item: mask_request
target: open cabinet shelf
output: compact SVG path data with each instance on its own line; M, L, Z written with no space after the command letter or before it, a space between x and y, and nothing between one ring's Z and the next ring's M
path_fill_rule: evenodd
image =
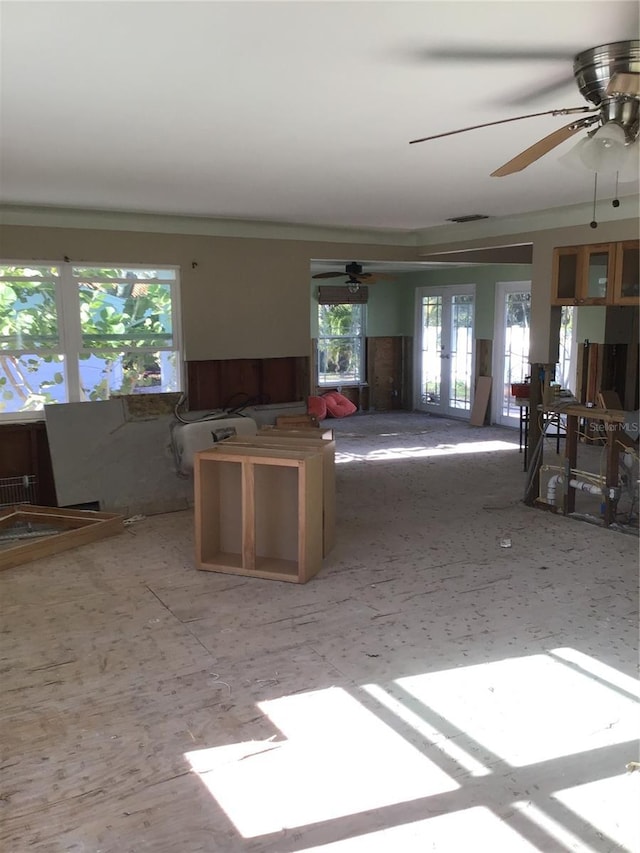
M233 436L226 440L227 446L235 447L242 446L247 447L285 449L294 450L313 450L322 454L322 513L323 535L323 556L327 556L335 544L336 513L335 500L336 487L335 482L335 439L300 436L279 435L277 430L272 430L251 436Z
M194 467L196 563L199 569L293 582L305 583L320 570L323 556L323 456L319 449L293 449L274 447L235 446L225 443L196 454Z

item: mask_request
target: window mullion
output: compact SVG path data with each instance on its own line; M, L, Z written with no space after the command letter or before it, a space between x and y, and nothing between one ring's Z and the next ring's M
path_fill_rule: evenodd
M83 400L80 376L79 356L82 348L82 342L79 299L75 280L72 274L72 265L64 262L61 266L60 304L62 319L62 342L65 355L65 361L67 376L68 402L79 402Z

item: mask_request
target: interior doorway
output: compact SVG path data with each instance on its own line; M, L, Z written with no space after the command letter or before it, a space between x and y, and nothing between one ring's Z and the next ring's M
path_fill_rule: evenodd
M472 401L473 384L474 340L475 285L460 285L447 287L428 287L418 288L416 296L416 325L417 363L415 397L415 409L460 418L469 418Z

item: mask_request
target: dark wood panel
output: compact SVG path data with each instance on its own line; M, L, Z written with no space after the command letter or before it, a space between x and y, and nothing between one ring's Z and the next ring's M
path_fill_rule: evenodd
M291 402L306 399L310 392L309 371L309 358L304 357L264 359L260 363L261 371L260 386L262 394L269 398L266 402L275 403Z
M413 336L404 336L402 340L403 359L402 368L402 385L401 408L410 411L414 408L414 340Z
M402 408L403 368L404 357L402 336L390 336L388 337L371 337L367 339L367 373L369 389L369 398L370 408L379 411L397 410Z
M624 385L623 404L626 410L631 411L636 411L640 406L640 386L639 375L640 353L640 345L636 344L627 345L627 359Z
M37 466L39 483L38 488L38 503L43 506L58 506L53 472L49 444L46 430L46 426L43 422L36 431L37 441L36 439Z
M261 365L259 360L247 359L224 360L220 363L219 382L219 401L218 405L224 408L233 408L251 402L265 402L261 385Z
M219 407L220 391L220 362L214 361L192 361L187 363L187 380L188 408L192 410L199 410Z
M617 393L624 409L631 411L638 409L638 343L602 345L603 353L603 364L600 390L611 390Z
M310 392L308 357L286 357L269 359L247 359L196 361L187 362L188 406L191 411L235 406L245 401L256 403L275 403L292 402L306 399Z
M32 476L36 477L36 503L45 506L57 506L56 495L45 423L40 421L24 424L0 424L0 478L13 477Z

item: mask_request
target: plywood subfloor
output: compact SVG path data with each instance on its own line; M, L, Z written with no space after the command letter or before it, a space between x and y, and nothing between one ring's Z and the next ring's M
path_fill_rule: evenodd
M186 511L145 519L117 537L4 572L0 578L3 618L1 654L3 743L0 848L9 851L108 853L309 853L362 853L482 850L594 851L637 850L636 806L640 773L626 774L625 763L637 757L632 685L638 655L637 539L522 506L524 476L512 431L472 427L418 415L358 415L337 423L337 544L317 577L303 586L199 572L194 566L192 513Z

